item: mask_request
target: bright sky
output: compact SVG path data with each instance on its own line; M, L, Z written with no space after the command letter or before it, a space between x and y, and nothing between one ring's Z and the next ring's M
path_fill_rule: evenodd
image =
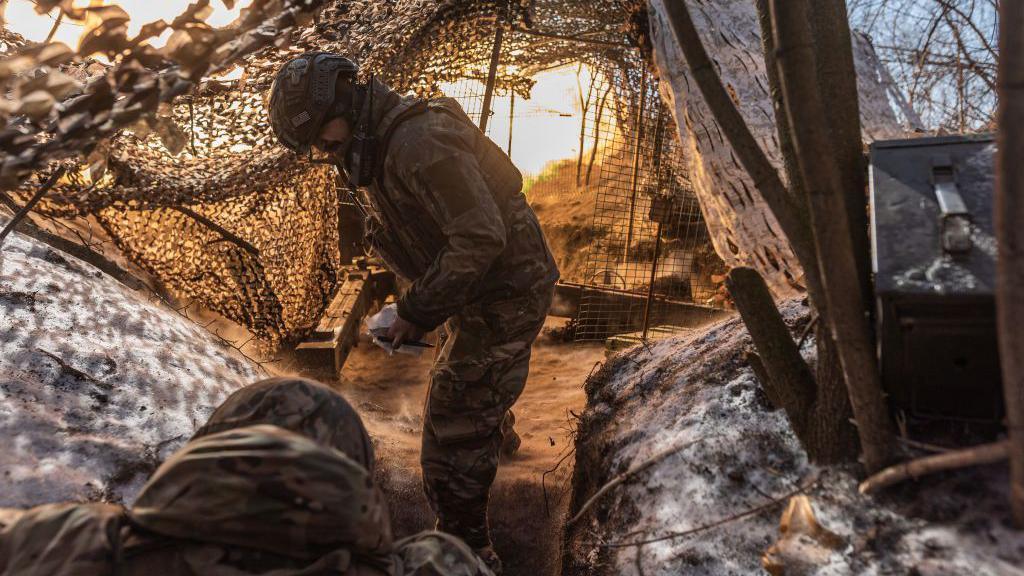
M577 154L580 125L580 113L575 65L538 73L530 100L516 98L512 145L512 159L524 174L538 174L551 161L572 157ZM129 35L136 34L143 24L161 19L169 22L194 0L117 0L117 4L124 8L132 18L129 24ZM34 41L42 41L50 31L54 21L50 16L36 14L32 0L9 0L6 15L9 28ZM494 100L488 135L505 150L508 145L510 98L502 95ZM215 27L229 24L251 0L239 0L233 10L228 10L218 1L211 2L213 13L206 21ZM54 39L75 48L85 28L79 23L63 21ZM155 47L162 46L172 31L168 30L160 37L150 41ZM483 83L474 82L468 88L478 96L483 94ZM89 5L89 0L79 0L75 3L80 6ZM583 81L586 86L588 72L585 68ZM443 91L451 90L454 86L442 86Z
M514 110L515 118L512 133L512 160L524 174L533 175L540 173L548 162L573 157L578 154L581 118L575 65L563 67L543 72L534 77L535 83L529 101L516 97ZM503 150L508 146L510 100L507 95L495 99L492 104L494 113L489 121L488 134ZM458 91L467 91L467 86L441 85L441 90L458 98ZM480 96L484 90L483 83L473 81L469 90ZM588 82L588 71L584 69L582 81L585 87ZM466 108L472 107L463 102Z
M186 8L193 0L117 0L116 4L122 7L132 18L128 26L128 36L136 34L143 24L161 19L169 22ZM11 29L34 41L41 41L45 39L54 22L50 15L36 14L34 1L28 0L9 0L5 16ZM237 1L234 9L228 11L220 1L211 2L212 14L206 21L210 24L217 27L230 23L238 16L240 9L251 3L251 0ZM64 21L58 29L54 39L75 48L81 35L85 31L81 23ZM161 47L172 32L168 29L162 36L150 41L153 46ZM91 3L86 0L79 0L74 3L78 6L87 6ZM57 11L51 13L56 17Z

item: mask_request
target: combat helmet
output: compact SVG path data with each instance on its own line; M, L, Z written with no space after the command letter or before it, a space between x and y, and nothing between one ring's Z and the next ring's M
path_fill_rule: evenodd
M259 550L302 560L314 560L334 550L346 549L359 556L386 555L393 546L386 504L369 471L345 455L304 436L272 425L257 425L223 431L192 440L159 467L140 492L128 515L132 525L162 536Z
M280 143L295 153L306 154L316 139L323 124L333 118L346 117L355 125L357 110L354 91L340 97L335 93L339 77L355 81L359 69L355 62L340 55L326 52L309 52L289 61L279 71L272 85L269 103L269 114L272 128Z

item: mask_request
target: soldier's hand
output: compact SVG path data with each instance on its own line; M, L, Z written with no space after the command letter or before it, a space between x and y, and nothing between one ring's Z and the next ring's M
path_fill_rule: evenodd
M387 335L391 339L392 345L392 349L398 350L404 342L415 342L421 340L426 333L414 324L398 316L389 329Z

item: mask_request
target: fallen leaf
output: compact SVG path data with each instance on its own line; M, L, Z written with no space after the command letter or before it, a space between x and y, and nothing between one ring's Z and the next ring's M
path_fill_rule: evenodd
M809 498L804 495L792 497L780 521L780 539L766 551L762 558L762 567L773 576L798 576L809 575L815 572L817 568L826 563L833 552L844 547L845 543L841 537L823 526L817 521Z

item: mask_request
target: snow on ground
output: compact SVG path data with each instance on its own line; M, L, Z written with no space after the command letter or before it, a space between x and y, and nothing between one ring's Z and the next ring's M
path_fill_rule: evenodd
M903 485L874 498L857 495L855 479L848 470L810 466L781 412L772 409L743 357L750 344L739 318L731 318L687 338L670 339L647 347L637 347L615 357L588 384L588 405L578 428L575 509L613 476L670 447L686 446L610 492L567 533L566 574L743 575L766 573L760 564L763 553L779 539L779 521L790 494L804 485L818 522L840 538L829 546L805 535L784 547L785 574L845 575L850 574L890 574L999 576L1024 574L1024 533L1009 529L1006 466L996 466L953 473ZM777 500L781 502L759 513L691 534L636 546L614 547L609 545L649 540L707 525ZM783 305L783 313L791 325L806 322L806 308L795 300Z
M0 250L0 439L0 506L26 507L48 502L98 500L131 501L156 464L180 446L230 392L259 378L258 367L191 321L131 290L86 263L29 238L13 233Z

